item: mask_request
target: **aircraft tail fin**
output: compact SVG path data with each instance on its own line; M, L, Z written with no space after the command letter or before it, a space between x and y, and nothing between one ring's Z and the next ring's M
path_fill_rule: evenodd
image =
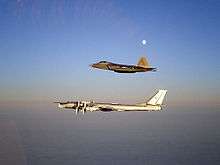
M149 105L162 105L162 104L167 92L167 90L159 90L155 95L151 97L147 103Z
M141 57L138 62L137 66L145 67L149 67L150 66L146 58L147 57Z

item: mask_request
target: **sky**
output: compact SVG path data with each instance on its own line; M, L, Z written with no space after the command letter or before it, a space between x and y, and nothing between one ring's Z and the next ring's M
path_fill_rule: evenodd
M166 100L167 104L173 105L220 106L220 45L220 1L216 0L128 0L74 0L0 0L0 76L0 101L42 101L49 102L61 100L88 100L130 103L141 102L146 100L159 89L168 89L168 94ZM151 66L159 68L157 72L153 72L130 74L122 74L89 68L90 64L103 60L127 64L136 64L141 56L146 56ZM143 39L147 41L146 45L141 44Z

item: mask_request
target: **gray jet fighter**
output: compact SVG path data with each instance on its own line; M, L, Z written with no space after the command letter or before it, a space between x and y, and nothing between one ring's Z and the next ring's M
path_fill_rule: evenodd
M132 65L118 64L110 62L105 61L101 61L97 63L90 65L91 67L100 69L113 71L119 73L130 73L143 72L152 71L156 71L156 68L150 67L150 66L146 58L147 57L141 57L140 60L139 60L137 65Z

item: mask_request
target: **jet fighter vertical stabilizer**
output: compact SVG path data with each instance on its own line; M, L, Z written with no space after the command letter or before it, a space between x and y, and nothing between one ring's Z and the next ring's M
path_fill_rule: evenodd
M141 57L138 62L137 66L144 67L145 68L150 67L150 66L146 58L147 57Z

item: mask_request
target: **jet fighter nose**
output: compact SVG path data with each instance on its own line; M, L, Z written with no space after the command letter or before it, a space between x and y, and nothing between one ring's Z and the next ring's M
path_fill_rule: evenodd
M97 64L91 64L88 66L95 68L97 68Z
M88 66L93 67L94 64L91 64Z

